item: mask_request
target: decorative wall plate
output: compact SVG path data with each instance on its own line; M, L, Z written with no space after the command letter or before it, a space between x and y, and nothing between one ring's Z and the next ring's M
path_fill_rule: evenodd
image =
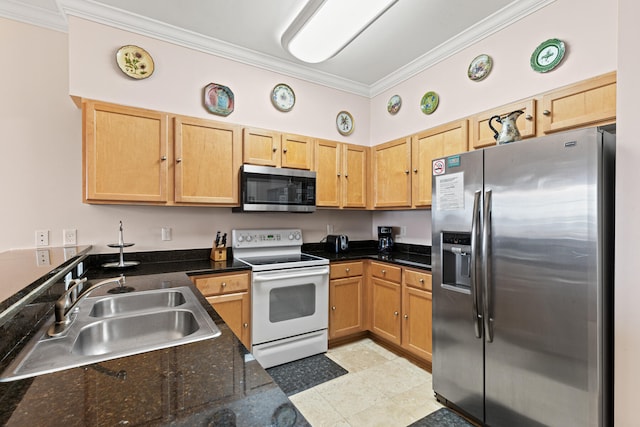
M204 89L204 104L208 111L214 114L222 116L226 116L234 111L234 94L228 87L210 82Z
M475 81L480 81L487 77L491 71L492 65L492 59L489 55L481 54L472 60L469 66L468 71L468 76L470 80Z
M345 111L340 111L336 118L336 123L339 133L346 136L351 134L354 129L354 120L352 116L349 112Z
M425 93L421 100L420 107L424 114L431 114L437 109L439 102L439 96L435 92L431 91Z
M389 100L387 105L387 109L390 114L394 115L398 112L401 107L402 103L401 97L398 95L393 95Z
M116 54L116 61L120 69L128 76L135 79L145 79L152 75L154 71L154 62L150 54L142 48L134 45L127 45L121 47Z
M280 111L287 112L291 110L295 104L295 95L292 89L288 85L281 83L275 86L272 91L271 96L271 100L273 105Z
M531 55L530 64L533 70L542 73L550 71L557 67L563 59L565 52L565 43L558 39L549 39L540 44Z

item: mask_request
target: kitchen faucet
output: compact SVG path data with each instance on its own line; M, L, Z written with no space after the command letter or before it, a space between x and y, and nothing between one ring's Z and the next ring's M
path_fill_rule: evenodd
M47 334L51 337L55 337L64 333L72 322L70 314L83 299L92 291L97 288L110 283L117 283L122 286L125 282L125 278L123 274L121 276L104 280L92 285L85 291L78 295L78 287L86 281L86 278L81 280L73 279L74 284L56 301L55 308L55 322L49 329Z

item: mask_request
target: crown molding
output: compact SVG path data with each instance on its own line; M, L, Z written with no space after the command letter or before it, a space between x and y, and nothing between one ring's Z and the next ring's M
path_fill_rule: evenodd
M0 16L64 32L68 31L67 16L70 15L108 26L150 37L245 64L369 98L376 96L425 70L532 13L556 1L557 0L519 0L502 9L406 65L393 72L371 85L365 84L344 78L284 59L275 57L186 30L152 19L88 0L56 0L60 11L56 12L24 4L14 0L0 0Z
M0 0L0 16L10 19L61 32L68 32L66 16L58 11L50 10L30 5L27 5L21 2L12 0Z

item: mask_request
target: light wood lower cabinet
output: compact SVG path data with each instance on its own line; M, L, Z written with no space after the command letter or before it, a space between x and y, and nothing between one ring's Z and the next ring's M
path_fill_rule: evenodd
M371 278L371 292L372 296L371 319L371 332L376 335L394 344L400 345L401 341L401 281L402 271L400 267L376 262L371 262L370 270Z
M249 350L251 347L251 330L250 325L251 319L250 276L248 272L243 273L236 273L230 274L226 273L202 276L194 276L191 278L197 287L226 323L229 327Z
M430 362L432 361L432 300L431 281L432 275L428 272L404 268L403 275L402 298L402 315L403 319L402 330L402 347L412 353L421 358Z
M329 299L329 339L339 338L364 331L364 324L363 307L364 299L363 294L364 290L363 269L363 263L360 261L344 263L331 264Z

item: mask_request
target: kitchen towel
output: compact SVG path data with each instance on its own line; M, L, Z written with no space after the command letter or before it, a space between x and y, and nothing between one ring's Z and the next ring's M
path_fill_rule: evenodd
M345 374L349 372L323 354L319 354L281 365L265 369L284 392L288 396L295 394Z

